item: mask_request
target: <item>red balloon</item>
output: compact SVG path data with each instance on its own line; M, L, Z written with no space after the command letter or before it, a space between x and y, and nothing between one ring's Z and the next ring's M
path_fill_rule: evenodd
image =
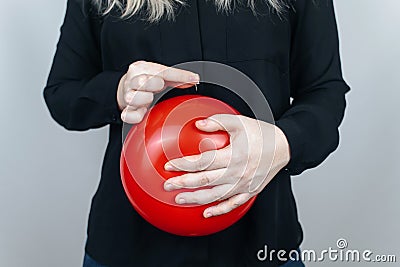
M203 218L203 212L207 207L218 204L214 202L206 205L185 204L187 205L176 204L175 197L178 193L185 191L193 191L199 189L180 189L169 192L164 190L163 185L166 179L186 173L180 172L165 171L164 166L167 161L179 157L198 154L202 152L222 148L229 144L229 135L224 131L209 133L198 130L195 125L195 121L217 114L239 114L235 109L216 99L203 96L187 95L172 98L161 102L154 106L140 123L132 127L126 138L121 155L121 175L123 186L128 197L134 208L143 218L156 227L162 230L173 234L185 236L199 236L211 234L223 230L235 223L247 212L254 202L255 196L246 203L227 214L208 218Z

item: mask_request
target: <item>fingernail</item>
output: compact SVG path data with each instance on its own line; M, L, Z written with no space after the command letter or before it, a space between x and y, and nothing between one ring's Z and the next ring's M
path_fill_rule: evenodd
M185 199L181 198L179 198L177 202L179 204L185 204L186 203Z
M164 185L164 189L168 191L172 190L173 189L173 185L169 183L165 183Z
M164 169L168 171L172 171L174 169L172 165L173 164L171 164L168 162L164 165Z
M212 216L213 215L209 212L208 212L205 214L205 218L208 218Z
M198 120L196 123L200 126L205 126L207 123L207 121L203 119L204 120Z
M191 76L190 80L194 82L199 83L200 77L198 74L195 74Z

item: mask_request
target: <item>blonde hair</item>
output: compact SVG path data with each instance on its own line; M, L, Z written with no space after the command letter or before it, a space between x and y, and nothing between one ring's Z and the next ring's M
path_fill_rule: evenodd
M121 11L121 18L128 18L138 13L143 10L145 11L146 19L151 22L155 22L160 20L164 16L168 19L173 19L176 6L181 5L186 5L185 0L91 0L99 9L103 15L108 14L112 9L116 8ZM213 0L218 11L230 12L233 8L232 7L237 0ZM282 10L286 5L283 0L264 0L276 13L281 13ZM255 0L244 0L253 13L256 13L255 6ZM200 1L209 1L207 0L197 0Z

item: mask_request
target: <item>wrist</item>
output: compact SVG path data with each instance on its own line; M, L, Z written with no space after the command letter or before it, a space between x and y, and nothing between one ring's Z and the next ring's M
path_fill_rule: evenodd
M289 143L286 136L282 130L279 127L275 126L275 157L278 162L282 167L282 168L288 164L290 160L291 156Z
M126 74L124 74L121 78L118 85L117 92L117 102L119 110L121 111L125 108L125 104L123 90L123 85L125 81L126 77Z

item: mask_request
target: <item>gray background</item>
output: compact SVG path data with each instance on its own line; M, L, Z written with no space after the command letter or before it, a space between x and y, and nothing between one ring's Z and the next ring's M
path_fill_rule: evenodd
M1 86L0 111L1 130L0 135L0 266L11 267L81 266L88 211L91 198L98 184L101 163L107 139L107 129L94 130L82 133L68 132L51 120L42 98L42 90L49 70L65 9L65 1L37 0L29 4L25 1L2 1L0 19L1 42L0 47L0 82ZM341 130L341 147L320 167L293 178L300 217L305 233L305 240L301 248L320 250L335 246L337 238L346 238L351 249L371 249L376 253L395 254L400 261L400 215L399 200L400 174L398 165L400 127L396 107L400 97L399 66L400 53L399 16L400 2L396 0L379 1L375 0L352 1L337 0L336 4L341 40L344 75L353 90L348 96L348 109ZM307 266L341 266L345 263L326 262ZM386 264L368 264L373 267Z

